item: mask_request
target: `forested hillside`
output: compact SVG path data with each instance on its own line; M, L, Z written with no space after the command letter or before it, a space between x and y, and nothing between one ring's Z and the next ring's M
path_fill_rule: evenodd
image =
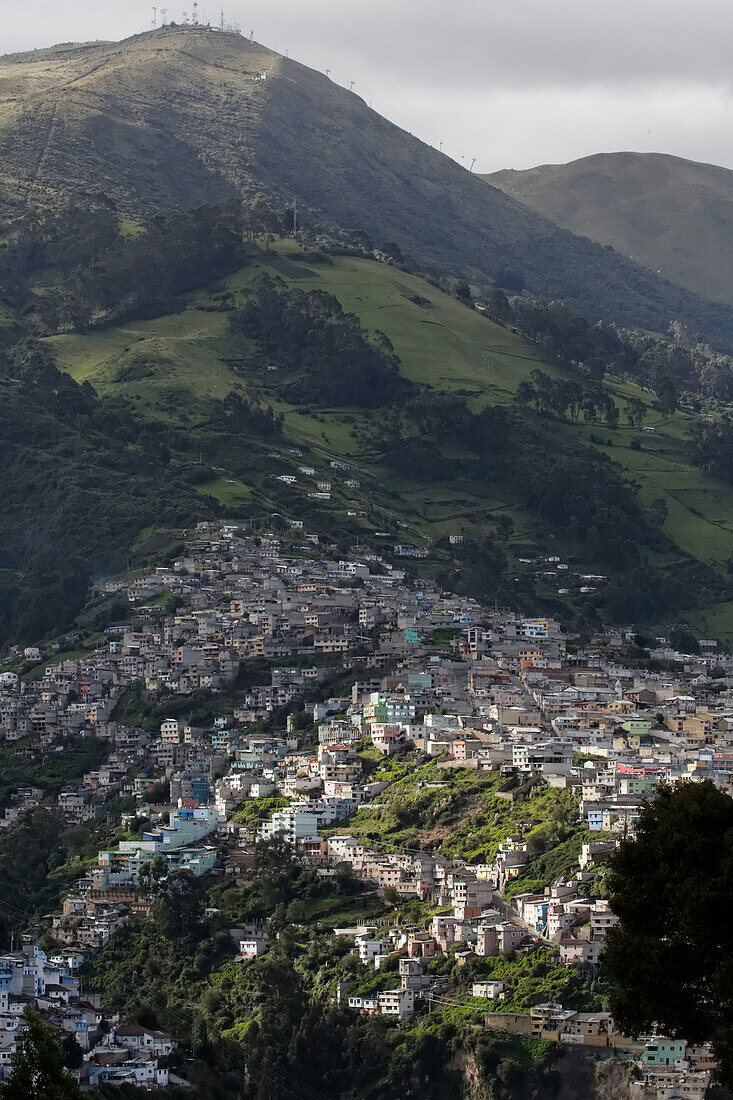
M478 311L465 284L452 296L395 266L371 261L366 247L331 243L325 251L243 229L238 211L216 208L148 223L125 222L103 205L90 212L68 210L60 219L19 223L0 258L9 311L6 355L8 478L4 622L7 637L27 638L70 619L83 602L90 579L138 557L156 536L170 540L196 520L217 512L243 521L276 511L343 542L366 538L386 553L405 541L427 552L420 569L460 592L559 615L568 623L675 621L690 615L696 626L725 636L730 628L728 562L733 552L733 493L726 481L729 428L724 412L706 420L692 408L714 399L725 408L731 363L715 353L591 324L562 307L523 296L508 298L495 288ZM33 455L16 423L28 384L33 387L28 406L53 419L54 431ZM20 599L26 583L43 594L51 585L63 598ZM542 564L553 552L569 562L566 578ZM61 416L62 398L76 413Z

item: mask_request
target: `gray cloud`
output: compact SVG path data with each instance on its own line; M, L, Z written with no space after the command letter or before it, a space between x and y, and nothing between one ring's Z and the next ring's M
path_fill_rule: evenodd
M388 118L467 164L476 156L478 171L565 160L599 151L622 149L655 150L733 166L731 55L733 6L726 0L457 0L224 0L227 15L268 45L320 70L331 69L333 78L344 85L356 80L356 91ZM139 0L122 7L108 0L26 0L22 7L0 0L3 30L2 49L8 52L61 41L122 36L148 28L153 10ZM191 0L168 0L170 17L178 19ZM216 19L221 4L200 0L199 10Z

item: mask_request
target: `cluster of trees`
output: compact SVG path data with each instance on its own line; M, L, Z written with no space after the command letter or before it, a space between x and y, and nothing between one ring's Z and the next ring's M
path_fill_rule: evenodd
M472 412L465 398L459 394L433 391L426 387L419 390L412 385L412 397L399 409L394 409L386 418L383 427L381 451L386 464L422 480L446 479L452 477L458 467L456 460L446 460L441 451L441 445L464 447L480 458L499 458L512 450L512 429L518 422L513 409L501 406L489 406L477 413Z
M621 468L593 447L565 448L544 428L537 414L597 417L602 412L614 425L618 419L617 406L598 384L588 380L556 380L537 370L523 390L527 403L472 412L463 396L420 389L402 407L385 417L382 450L385 463L418 478L448 480L465 468L510 488L513 496L529 508L540 528L559 536L572 553L589 558L613 573L597 602L613 621L651 620L663 611L686 606L712 592L722 592L720 580L708 569L665 571L647 569L641 562L642 545L665 546L662 528L667 511L662 501L645 512L638 505L635 486L624 478ZM501 539L483 538L449 549L454 563L438 578L445 587L481 599L504 599L513 604L538 600L531 577L523 577L509 585ZM642 424L647 408L642 400L630 398L624 412L631 427ZM455 445L473 452L475 458L456 458ZM449 460L443 453L442 445L450 445L454 452Z
M92 263L96 257L116 243L119 236L119 221L113 207L103 202L82 207L72 206L54 216L43 216L37 212L30 212L16 222L7 232L7 238L0 247L0 286L15 305L24 305L29 297L32 283L45 271L53 270L60 273L67 273L75 268Z
M387 337L379 333L372 339L355 315L345 313L336 297L322 291L308 292L286 286L281 279L262 274L255 280L248 300L243 308L232 313L230 319L232 331L252 338L275 363L296 374L288 388L288 396L294 401L317 400L325 404L373 407L393 398L404 388L399 372L399 360Z
M13 1059L11 1073L6 1082L0 1086L0 1100L81 1100L82 1092L77 1082L67 1070L67 1065L81 1057L81 1049L72 1035L67 1038L73 1042L77 1059L70 1057L70 1043L62 1041L57 1029L45 1023L37 1013L26 1006L24 1010L25 1031L18 1043L18 1049Z
M602 323L593 324L560 302L555 301L547 302L530 296L514 297L509 300L498 290L490 299L488 304L489 312L496 320L513 325L543 350L546 356L564 367L583 366L593 378L601 379L613 363L620 367L625 361L623 345L614 327Z
M245 260L241 211L203 206L187 213L160 216L124 235L115 211L107 208L70 210L56 219L42 222L32 219L18 227L10 243L0 253L0 288L12 302L33 314L44 332L81 330L136 318L154 316L168 308L174 298L238 268ZM31 284L39 282L45 287L42 295L34 295Z
M1 770L0 775L0 808L6 806L18 787L32 785L40 787L44 792L56 794L65 786L78 780L87 772L97 767L107 755L107 748L104 742L92 737L67 738L63 753L54 753L41 760L27 756L10 744L0 749ZM72 694L68 701L77 701Z
M101 401L89 383L80 384L56 368L49 346L24 336L0 354L0 527L0 645L9 640L35 641L70 624L86 602L91 578L103 570L119 568L141 530L150 525L176 529L215 514L221 506L196 492L195 484L214 475L202 461L247 469L252 457L242 452L242 437L272 438L282 434L282 418L250 397L235 392L202 405L197 423L189 429L143 420L124 399ZM137 370L148 370L150 365L140 362Z
M658 1028L660 1033L694 1043L711 1042L718 1061L718 1079L729 1088L733 1085L733 956L726 913L733 886L733 799L709 781L661 788L656 798L644 805L634 839L625 839L611 858L607 883L612 907L620 923L609 932L602 963L613 982L610 1007L618 1026L629 1035L647 1034Z
M488 536L478 539L466 539L464 543L452 548L454 563L450 569L438 576L438 582L447 589L472 598L482 600L493 599L497 597L508 598L510 594L505 590L504 583L507 564L507 558L503 548L498 541Z
M326 1097L344 1096L344 1082L348 1082L348 1092L372 1100L399 1100L404 1097L421 1097L430 1100L459 1100L464 1094L464 1080L453 1059L458 1052L473 1048L471 1029L445 1025L407 1030L394 1028L382 1018L366 1018L332 1002L333 979L350 976L358 966L346 940L310 941L302 951L287 941L247 967L224 967L202 999L201 1010L212 1032L232 1029L245 1062L245 1097L286 1096L295 1082ZM522 1095L505 1087L510 1065L501 1077L496 1072L512 1044L480 1035L474 1038L482 1057L477 1066L477 1075L492 1078L492 1094L497 1100Z
M119 566L141 530L150 525L178 528L213 514L214 503L199 497L181 469L171 464L170 455L154 425L138 422L127 412L101 402L88 384L80 385L56 369L45 347L23 340L10 349L0 363L0 530L0 643L13 639L34 641L72 621L85 602L91 577L101 569Z
M690 443L693 460L704 473L721 479L729 483L733 483L733 413L726 411L722 415L715 417L708 415L695 417L691 420L689 430Z
M654 622L677 611L698 608L730 598L730 582L710 566L691 559L682 559L662 567L654 567L644 564L638 564L627 570L613 573L603 588L601 602L608 618L617 623L642 622Z
M599 385L578 379L568 380L552 378L540 370L533 370L530 381L525 379L518 387L516 397L518 404L532 404L540 413L562 419L578 420L582 416L587 423L597 423L601 418L610 429L618 426L619 412L611 394Z
M61 837L64 830L63 817L55 810L40 806L23 815L20 820L4 831L0 840L0 870L3 875L5 900L12 908L6 911L1 928L1 933L5 951L10 947L10 933L16 926L16 918L11 919L7 914L16 912L30 923L34 917L40 918L58 899L58 888L50 876L53 871L63 864L66 854Z
M514 422L511 409L501 406L489 406L477 413L472 412L465 398L459 394L447 392L435 392L426 387L410 398L404 406L404 415L423 438L433 440L439 443L454 443L459 442L481 456L504 454L511 447L509 429Z
M9 950L11 933L29 929L35 937L40 937L43 931L42 916L56 909L62 897L79 877L81 865L73 861L93 858L101 847L111 839L115 827L106 819L101 821L94 818L80 825L68 826L56 808L42 805L29 810L0 834L0 872L3 876L5 908L0 923L0 944L3 950ZM28 767L17 777L49 790L58 790L68 782L79 783L85 770L105 756L102 750L91 753L84 751L71 753L75 760L66 767L62 766L58 777L44 778L43 766ZM4 751L2 760L3 768L13 775L14 759L10 752ZM108 808L110 816L114 818L115 807L113 803Z
M603 590L603 603L607 616L614 622L620 623L653 621L666 611L679 607L683 599L683 591L677 578L673 575L638 563L635 567L611 577Z
M639 560L639 546L651 533L649 522L639 507L632 488L623 477L619 467L594 448L584 447L573 453L556 455L528 452L518 458L516 489L524 503L537 514L548 528L572 543L576 543L597 562L622 570L634 565Z
M630 397L627 402L625 408L626 417L631 428L638 428L642 426L647 412L647 406L644 401L635 397Z
M581 369L598 381L607 373L631 378L655 393L662 412L673 412L683 394L726 401L733 400L733 361L730 356L719 353L689 334L679 322L672 322L667 338L621 328L604 322L591 323L560 302L542 300L529 295L507 297L500 289L493 289L487 299L487 313L496 322L514 327L540 347L546 356L567 369Z
M276 415L271 406L264 408L250 398L232 390L221 402L214 403L210 427L235 434L244 432L266 438L282 434L283 419L281 415Z

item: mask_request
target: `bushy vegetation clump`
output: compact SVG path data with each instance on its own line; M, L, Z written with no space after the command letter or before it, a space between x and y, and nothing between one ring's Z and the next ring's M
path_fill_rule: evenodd
M293 372L295 376L287 388L291 401L318 400L328 405L374 406L386 403L407 388L399 376L399 360L386 336L371 337L353 314L345 313L336 297L323 291L307 292L289 287L280 279L261 274L254 282L246 303L230 316L232 331L250 336L277 363Z

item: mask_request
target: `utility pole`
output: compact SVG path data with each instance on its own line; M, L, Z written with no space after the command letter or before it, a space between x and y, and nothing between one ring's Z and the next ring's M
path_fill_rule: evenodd
M474 157L472 160L471 165L469 171L473 173L473 169L476 162L476 158Z

